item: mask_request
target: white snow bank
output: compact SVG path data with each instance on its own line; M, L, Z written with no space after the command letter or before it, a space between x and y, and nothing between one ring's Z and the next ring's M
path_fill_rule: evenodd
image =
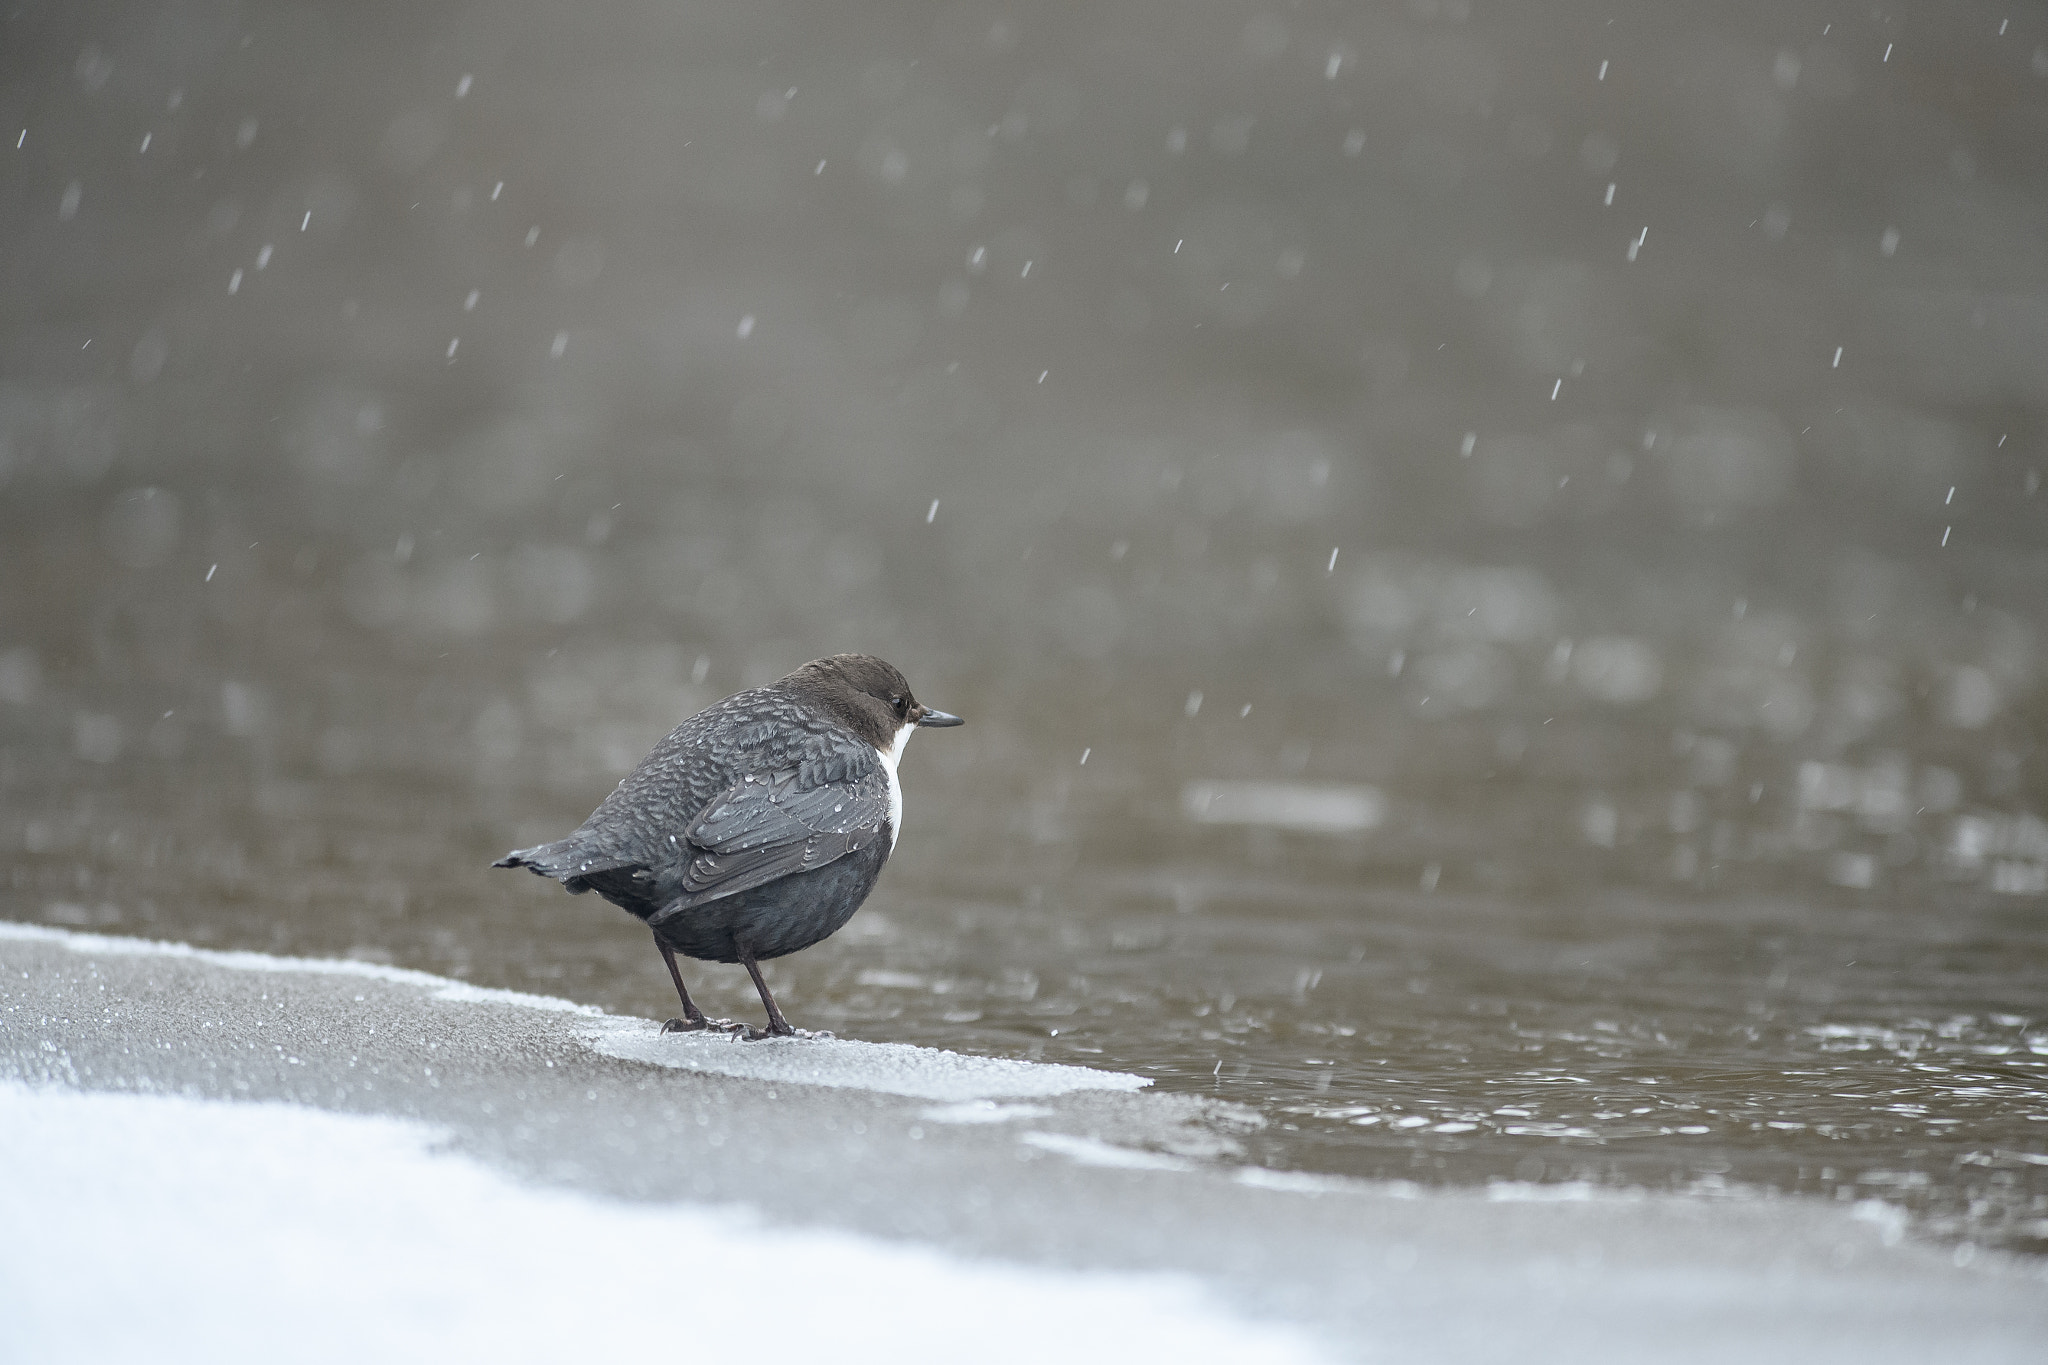
M38 925L0 921L0 938L49 943L83 955L112 956L158 956L194 960L230 969L349 976L431 988L436 999L458 1002L505 1004L598 1016L602 1009L554 997L476 986L419 971L347 959L317 959L282 957L250 951L223 951L202 949L183 943L81 933Z
M1298 1334L1218 1313L1191 1279L1167 1275L1056 1272L960 1260L849 1234L768 1230L741 1214L687 1206L631 1205L521 1186L464 1157L434 1152L435 1132L423 1126L273 1105L233 1105L171 1098L0 1087L0 1359L57 1364L119 1360L185 1362L539 1361L653 1359L862 1362L1220 1360L1281 1365L1321 1358Z
M1064 1156L1083 1165L1134 1170L1186 1171L1194 1168L1194 1162L1174 1156L1116 1145L1093 1138L1077 1135L1035 1131L1021 1134L1022 1143Z
M972 1056L908 1045L820 1039L775 1039L747 1042L722 1034L661 1034L648 1021L608 1018L582 1032L585 1041L597 1052L615 1058L746 1079L856 1089L937 1101L1045 1097L1083 1090L1133 1091L1151 1085L1149 1077L1064 1065Z
M920 1118L930 1122L960 1125L980 1125L1012 1122L1049 1116L1055 1111L1045 1106L1029 1104L1002 1104L988 1100L972 1100L932 1107L921 1111Z

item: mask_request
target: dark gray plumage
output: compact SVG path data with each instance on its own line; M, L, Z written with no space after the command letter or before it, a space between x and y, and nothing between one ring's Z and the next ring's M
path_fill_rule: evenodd
M894 844L902 804L894 766L912 728L961 724L959 718L919 705L899 671L871 656L841 655L817 660L769 686L743 691L687 719L626 776L577 831L562 840L510 853L493 866L529 868L577 894L591 889L648 923L670 969L686 1014L669 1028L713 1027L689 999L673 955L747 965L768 1011L771 1034L793 1033L763 982L756 963L808 947L841 928L869 894Z

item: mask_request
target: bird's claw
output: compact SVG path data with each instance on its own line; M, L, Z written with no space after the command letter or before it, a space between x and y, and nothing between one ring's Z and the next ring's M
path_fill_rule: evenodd
M761 1041L779 1037L795 1040L830 1040L837 1036L828 1030L815 1030L791 1028L781 1033L771 1028L763 1029L752 1026L743 1026L743 1030L735 1035L740 1039L746 1041Z
M714 1032L737 1035L749 1026L727 1019L713 1019L700 1017L696 1019L670 1018L662 1024L660 1031L663 1034L693 1032Z

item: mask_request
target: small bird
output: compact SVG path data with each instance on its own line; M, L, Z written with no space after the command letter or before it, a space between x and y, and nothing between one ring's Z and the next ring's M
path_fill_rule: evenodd
M900 671L871 655L841 654L813 661L774 683L738 693L688 718L653 749L573 834L554 842L510 852L493 867L524 867L561 883L572 895L592 890L648 923L680 997L684 1017L666 1021L663 1032L717 1029L746 1037L797 1036L772 997L757 963L808 948L841 928L868 897L900 834L903 802L897 767L910 734L918 728L959 726L963 718L920 705ZM746 967L767 1011L767 1032L708 1018L689 998L675 954Z

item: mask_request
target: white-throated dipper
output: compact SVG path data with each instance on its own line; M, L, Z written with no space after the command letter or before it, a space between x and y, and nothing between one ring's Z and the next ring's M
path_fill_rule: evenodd
M899 670L871 655L843 654L813 661L774 683L738 693L686 719L634 768L575 832L559 841L509 853L493 867L527 867L578 894L592 890L649 924L680 997L685 1017L666 1021L663 1032L723 1028L751 1037L796 1035L771 996L757 963L811 947L843 926L871 892L900 832L903 804L897 766L909 736L918 727L960 726L963 719L919 704ZM767 1010L767 1035L706 1017L688 996L675 954L746 966Z

